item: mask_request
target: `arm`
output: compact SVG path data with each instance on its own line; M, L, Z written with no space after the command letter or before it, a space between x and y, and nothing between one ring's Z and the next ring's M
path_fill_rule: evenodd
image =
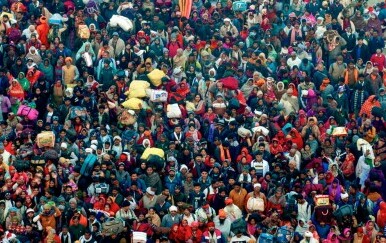
M78 79L79 77L79 71L77 67L75 66L74 65L75 69L75 74L74 81Z

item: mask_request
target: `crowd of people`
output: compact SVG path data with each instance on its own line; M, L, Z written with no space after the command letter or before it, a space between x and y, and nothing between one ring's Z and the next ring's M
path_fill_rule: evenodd
M377 243L386 242L386 92L386 57L384 53L386 33L386 3L377 0L374 6L363 0L260 0L256 1L148 0L141 1L59 0L2 0L0 20L0 242L60 243L129 242L210 242Z

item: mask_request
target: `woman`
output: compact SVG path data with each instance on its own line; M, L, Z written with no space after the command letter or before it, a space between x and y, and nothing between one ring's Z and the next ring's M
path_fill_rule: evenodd
M367 76L371 74L374 67L372 62L371 61L367 61L365 66L363 67L362 68L360 72L361 73L366 77ZM363 61L362 62L363 64Z
M91 43L87 41L88 42L84 42L83 44L76 54L75 59L77 61L82 58L85 58L84 55L86 53L90 56L91 60L91 65L86 62L87 66L90 67L92 66L94 61L95 61L96 56L92 47L91 48Z
M148 220L143 213L140 213L138 216L138 220L136 220L133 222L132 229L135 231L143 232L147 233L148 237L151 237L153 234L153 230L150 224L147 222Z
M375 223L373 221L369 220L366 224L366 225L362 227L363 229L363 233L370 238L371 242L375 242L378 231L375 227Z
M213 108L212 107L208 107L207 110L207 111L204 115L203 113L203 118L204 120L208 120L210 123L211 124L212 124L214 120L217 116L213 111Z
M381 105L378 99L375 95L371 95L363 104L359 114L359 116L362 116L362 114L366 114L368 116L366 117L371 117L371 112L374 107L381 107Z
M9 94L11 105L12 113L13 111L16 115L19 106L22 101L23 101L25 97L25 93L22 87L18 81L17 79L13 79L9 88Z
M185 133L185 137L188 138L188 137L192 137L195 142L199 142L201 140L202 136L200 132L200 131L197 130L194 125L189 125L189 130Z
M149 223L158 227L160 227L161 223L161 219L160 218L153 207L152 208L151 207L145 217L148 219Z
M177 241L175 242L185 242L189 240L192 236L192 230L188 223L189 222L185 219L182 219L182 220L178 228L178 232L176 237Z
M330 186L328 186L329 198L330 200L336 202L334 203L338 203L339 202L341 198L340 197L342 188L341 187L338 179L335 178Z
M194 109L195 114L200 115L204 114L205 112L205 104L203 100L202 99L200 94L196 94L193 100L193 105L194 103L195 111Z

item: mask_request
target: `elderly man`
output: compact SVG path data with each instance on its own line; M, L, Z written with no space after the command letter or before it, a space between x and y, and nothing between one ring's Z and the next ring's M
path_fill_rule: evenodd
M183 50L184 49L181 48L177 49L177 53L176 54L173 58L173 66L176 67L185 67L185 62L186 64L187 57L183 55Z
M109 40L108 45L112 48L114 56L113 54L113 56L118 57L125 49L125 43L120 37L119 39L119 35L116 31L115 33L114 31L112 39Z
M301 59L298 57L297 56L296 52L292 52L291 55L291 59L290 57L287 61L287 64L291 69L295 66L299 67L299 66L301 63Z
M224 24L220 29L220 36L222 37L226 37L230 35L227 33L230 33L233 38L236 38L239 34L239 32L236 27L232 24L230 19L229 18L225 18L224 20Z
M161 226L164 227L170 228L175 224L179 224L181 220L181 215L178 215L177 212L177 207L175 206L171 206L169 209L169 214L165 215L162 220Z

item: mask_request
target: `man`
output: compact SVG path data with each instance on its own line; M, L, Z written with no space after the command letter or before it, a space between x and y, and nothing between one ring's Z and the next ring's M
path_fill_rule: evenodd
M170 213L164 216L162 220L161 226L164 227L170 228L175 224L179 224L181 220L180 214L179 216L177 213L177 207L175 206L171 206L169 209L169 211Z
M264 193L261 192L261 184L256 182L253 186L253 191L249 193L248 194L246 198L246 204L245 208L248 213L257 213L262 214L265 210L267 206L267 199Z
M183 50L184 49L181 48L177 49L177 53L176 54L173 58L173 65L174 67L178 67L185 68L185 64L187 60L187 58L184 54L183 56Z
M381 108L384 110L386 110L386 98L385 87L384 89L383 87L379 89L379 92L378 99L381 105Z
M232 243L246 243L250 242L251 239L247 236L246 236L239 230L238 230L235 236L232 237L230 241Z
M261 151L257 151L255 155L255 161L254 159L251 163L251 167L255 168L256 172L256 175L259 177L264 177L266 173L270 171L269 165L267 161L263 159L263 154Z
M201 191L201 187L199 183L194 183L193 187L193 191L189 193L188 198L188 203L193 206L194 209L197 209L201 207L206 201L206 197L204 193L202 192Z
M350 89L350 90L354 89L355 86L358 80L359 72L353 61L349 61L348 65L343 74L344 82Z
M350 26L345 29L346 32L342 34L342 39L343 37L346 41L347 45L346 44L347 52L351 54L355 46L356 40L356 35L352 33L352 30Z
M97 74L98 76L99 83L103 85L102 88L102 90L106 92L111 86L115 84L115 83L114 79L115 69L111 67L111 60L108 58L104 58L103 61L103 66L99 69Z
M48 203L43 206L43 212L34 218L34 220L35 222L39 220L42 226L43 230L46 230L48 226L49 227L54 228L56 227L57 220L61 217L61 213L59 209L56 207L54 203Z
M31 241L29 242L39 242L39 240L41 237L37 231L33 229L33 226L29 223L28 223L24 225L25 227L25 233L21 235L27 238ZM61 241L64 243L67 243L65 242Z
M304 199L303 195L299 194L297 196L297 215L298 220L303 219L304 219L305 222L308 222L311 218L311 205Z
M124 221L128 220L137 219L137 218L133 210L131 209L130 208L131 203L127 200L126 200L122 202L121 209L116 213L115 218L120 219Z
M164 186L169 189L169 191L173 193L174 192L176 187L178 186L182 186L182 184L180 178L176 176L176 173L175 168L170 168L169 173L170 174L166 177L165 178Z
M353 55L354 60L359 60L357 59L361 58L365 64L368 60L369 61L370 56L369 55L369 51L368 46L364 44L363 39L363 37L359 37L357 41L357 45L354 48L352 52L352 57Z
M343 61L343 57L342 56L338 56L336 60L336 62L332 63L332 64L329 69L329 73L333 85L336 84L343 75L346 69L346 65Z
M84 234L85 235L82 235L79 239L79 243L96 243L97 241L98 240L94 239L90 231L88 230L86 230Z
M382 86L383 88L383 80L381 76L379 74L379 70L377 67L373 67L372 72L365 78L365 82L367 82L370 84L368 88L369 95L377 95L379 94L379 90Z
M112 49L114 56L117 57L123 52L124 52L125 48L125 42L120 38L118 33L114 31L112 39L109 40L108 44Z
M71 243L73 242L72 239L71 235L69 231L68 226L64 225L62 228L62 232L60 233L59 234L60 240L61 238L61 243Z
M318 63L316 66L316 71L313 76L313 81L315 88L316 86L318 90L320 86L321 85L324 79L324 78L328 77L328 73L325 68L323 63Z
M224 24L220 29L220 35L222 38L227 37L229 32L230 32L232 37L235 38L237 38L239 34L239 32L236 27L232 24L230 19L229 18L225 18L224 20Z
M208 202L213 202L216 194L218 193L218 184L217 180L212 180L211 183L211 185L205 189L204 189L203 193L204 193L206 198Z
M227 214L224 209L220 209L219 212L218 216L214 217L213 221L215 224L216 229L220 230L225 237L228 238L230 235L231 225L231 221L227 216Z
M345 91L346 91L344 86L339 86L338 89L338 93L335 97L336 103L337 101L337 105L338 111L339 111L345 116L343 117L348 117L349 107L349 100L347 96Z
M232 204L229 205L233 205L233 204L239 208L240 210L244 210L245 206L245 199L248 193L247 193L246 189L242 188L240 183L235 181L233 189L230 191L228 201L230 204L229 200L232 200ZM227 202L226 203L227 205Z
M207 243L213 242L222 243L226 243L227 240L226 239L220 230L219 230L215 228L215 224L214 222L210 222L208 223L207 224L208 230L207 230L203 232L203 236L201 242L209 242Z
M79 224L79 217L75 216L72 219L73 224L69 227L69 231L72 237L72 240L79 240L81 236L85 235L86 227L81 224Z
M146 185L144 181L138 177L138 173L134 171L131 174L130 179L125 182L124 186L127 190L133 183L136 183L136 185L142 192L146 191Z
M299 57L298 58L296 53L295 51L291 53L291 57L287 60L287 64L290 68L291 69L295 66L299 67L301 63L301 59Z

